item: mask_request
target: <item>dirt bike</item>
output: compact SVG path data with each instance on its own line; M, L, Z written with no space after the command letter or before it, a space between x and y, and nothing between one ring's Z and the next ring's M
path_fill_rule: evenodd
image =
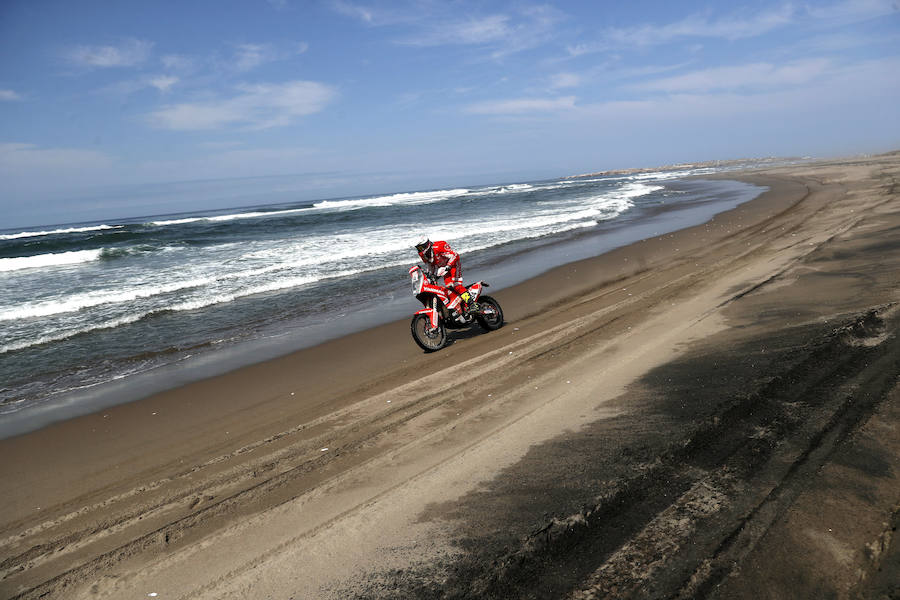
M414 314L410 325L412 336L416 343L427 352L433 352L442 349L448 342L447 328L461 328L476 322L486 331L492 331L500 328L503 323L503 313L499 304L493 297L483 294L483 289L490 286L486 283L479 281L468 286L468 291L471 297L470 301L477 306L471 311L451 311L446 306L449 301L447 288L440 284L435 277L418 266L414 266L409 269L413 294L425 307Z

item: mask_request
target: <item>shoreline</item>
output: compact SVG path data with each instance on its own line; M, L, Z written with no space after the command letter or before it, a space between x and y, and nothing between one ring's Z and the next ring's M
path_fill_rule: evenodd
M424 355L410 341L407 328L393 323L1 441L5 458L0 475L9 488L9 501L0 514L6 569L0 588L11 596L121 597L125 591L206 598L276 595L351 597L423 584L449 564L462 565L461 580L489 582L503 547L514 547L548 514L567 540L566 514L597 495L596 482L624 494L644 484L647 498L664 498L652 479L628 479L670 448L681 448L682 436L708 421L712 439L757 440L760 431L717 415L757 386L765 392L767 370L788 369L850 318L871 309L893 327L889 304L897 302L892 263L875 268L847 261L892 259L867 248L860 227L878 225L875 242L887 239L900 214L889 189L871 183L869 161L830 162L724 176L769 184L770 191L709 221L562 266L497 292L508 323L496 333L465 335L439 353ZM716 505L741 513L761 482L778 479L778 461L729 471L749 473L733 499L723 486ZM601 590L591 574L605 564L615 572L615 547L607 554L578 553L578 568L558 571L583 574L578 584ZM646 512L630 516L622 544L641 544L638 531L653 531L652 516L667 506L643 506L637 489L634 502ZM687 493L699 468L667 467L658 480ZM720 546L716 525L695 514L699 524L691 549ZM880 518L873 505L854 513L860 535ZM719 374L709 365L735 352L735 370ZM528 565L539 544L519 550L507 563ZM662 382L684 379L685 396L679 400L673 383L650 387L651 372ZM860 345L835 355L859 355L859 366L876 356ZM736 353L754 338L762 339L762 352ZM891 355L882 338L871 337L874 351ZM897 157L881 157L882 170L897 169ZM801 443L785 429L783 449ZM703 461L737 459L704 453ZM680 371L669 364L697 358ZM836 371L825 361L823 381ZM713 385L691 388L707 376Z
M385 372L396 370L402 377L416 370L458 364L469 357L459 352L462 344L451 344L440 352L426 355L410 340L405 318L343 336L256 363L240 366L212 376L188 381L125 403L115 402L98 410L55 421L37 429L0 439L0 451L6 451L8 456L33 456L42 454L41 448L64 449L68 446L77 446L85 431L112 433L108 424L114 422L131 433L114 435L127 446L149 444L156 428L168 431L191 431L208 420L230 422L249 408L245 406L247 397L263 398L262 404L303 391L306 395L343 399L360 390L378 393L383 388L366 382L378 381ZM789 184L774 192L770 190L737 207L714 216L710 221L616 248L596 256L563 264L497 292L488 290L500 299L505 312L505 325L499 331L505 333L519 321L533 317L546 308L555 306L648 268L652 260L660 261L661 248L671 244L675 237L687 239L718 219L720 228L740 227L746 210L769 216L787 194L798 194ZM377 354L367 354L365 361L346 362L336 357L357 355L363 349L378 348ZM288 381L275 381L276 376L291 372ZM76 459L92 464L100 457ZM492 336L478 332L475 337L487 339ZM749 176L758 183L772 180ZM257 426L269 420L264 418L252 422ZM22 443L23 449L11 451L9 446L17 446Z
M415 303L406 295L405 269L396 269L403 277L400 295L380 303L378 307L353 310L341 318L299 326L277 337L263 337L244 341L230 347L208 351L181 361L161 365L142 372L79 389L64 391L49 399L0 416L0 439L22 435L56 423L105 410L117 405L137 401L196 382L224 375L231 371L313 348L332 340L384 325L403 328L402 323L413 311ZM740 187L742 183L724 172L720 178L700 175L683 179L675 188L690 186L691 181L722 181L723 189L702 190L709 199L692 206L661 206L636 222L621 224L617 221L600 222L597 229L569 235L538 245L528 245L512 252L502 251L498 264L490 264L476 251L464 268L468 281L485 280L492 284L492 293L542 275L554 269L577 261L594 258L619 247L624 247L655 235L663 235L703 223L714 217L758 196L762 192Z

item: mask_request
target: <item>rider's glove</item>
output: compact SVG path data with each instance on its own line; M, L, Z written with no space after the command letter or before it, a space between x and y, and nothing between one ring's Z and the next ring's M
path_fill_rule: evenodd
M437 276L443 276L445 275L447 271L447 267L439 267L437 271Z

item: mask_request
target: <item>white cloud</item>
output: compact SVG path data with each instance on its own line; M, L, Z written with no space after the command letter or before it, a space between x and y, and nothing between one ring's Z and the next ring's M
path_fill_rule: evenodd
M857 48L866 47L873 48L879 45L896 48L900 48L900 31L881 34L850 32L831 32L805 39L795 44L781 48L782 53L801 52L835 53Z
M184 71L194 69L194 60L188 57L177 55L166 55L160 58L163 65L166 69Z
M450 22L443 22L429 26L427 31L402 40L400 43L408 45L425 47L429 46L483 44L495 42L508 38L512 33L509 16L503 15L492 15L480 18L471 18Z
M497 49L490 55L494 59L501 59L509 55L528 50L538 47L555 39L558 34L557 25L568 18L564 13L553 7L546 5L528 7L520 9L511 22L509 34L499 41Z
M479 19L471 19L456 23L450 23L443 29L436 32L438 34L435 39L428 41L435 45L444 44L483 44L498 41L509 37L512 32L508 15L492 15Z
M4 89L0 89L0 101L16 101L21 99L21 96L13 90Z
M583 55L590 54L601 50L601 48L606 48L596 44L580 43L579 44L569 45L566 46L566 50L569 56L573 58L579 57Z
M603 73L605 77L617 79L633 79L647 77L664 73L680 70L690 65L690 62L682 62L680 63L665 65L646 65L641 67L625 68L619 68Z
M579 86L582 82L582 76L574 73L566 72L558 73L550 77L550 85L551 89L555 89L575 87Z
M167 92L174 84L178 83L179 79L178 77L161 75L150 79L148 81L151 86L163 92Z
M149 58L154 43L142 40L129 39L116 46L77 46L68 50L65 56L71 62L79 66L104 68L134 66L144 62Z
M491 101L473 104L466 108L466 112L474 114L505 115L521 115L525 114L567 111L574 109L576 99L573 95L550 99L531 98Z
M717 38L731 41L756 37L790 25L819 26L843 25L897 13L900 6L896 0L845 0L827 5L799 5L789 2L755 13L737 13L713 18L708 12L690 15L678 21L664 24L648 24L632 27L611 28L603 32L601 41L568 45L567 51L571 58L619 47L662 45L683 39L698 38Z
M259 66L267 63L285 59L306 52L308 48L308 44L304 42L300 42L292 45L289 49L278 49L274 45L266 43L262 44L241 44L236 47L232 63L235 69L242 72L251 70Z
M181 104L169 106L150 114L151 121L154 125L160 128L175 130L193 130L216 129L246 120L248 116L243 114L227 101L217 104L210 103L204 104Z
M894 75L900 68L900 58L893 57L842 65L829 64L820 71L813 65L796 65L779 73L776 68L772 75L784 84L777 89L756 90L751 93L718 87L709 90L702 86L703 78L698 78L696 89L686 85L665 88L677 93L654 96L650 98L584 104L578 107L577 118L594 116L614 124L623 120L672 122L687 118L703 119L720 118L732 119L734 126L757 119L760 114L777 114L788 120L810 120L835 126L840 121L852 122L863 118L875 118L884 123L897 119L897 109L884 109L884 99L900 95L900 81ZM849 112L850 106L868 106L866 114ZM741 67L736 67L734 72L736 81ZM764 78L765 69L761 69L759 82ZM803 85L791 85L803 81ZM881 105L881 114L876 108Z
M562 13L552 7L536 7L523 10L515 14L498 14L460 19L456 18L430 18L423 25L423 31L398 42L402 44L424 47L448 45L466 45L485 46L494 49L490 57L497 59L539 46L553 37L556 24L563 19Z
M808 6L809 15L816 19L833 21L843 24L861 21L897 13L900 9L900 5L894 0L847 0L824 6Z
M359 20L371 26L405 25L409 27L411 32L396 39L397 44L419 47L434 47L448 45L471 46L483 46L492 50L491 57L497 59L541 45L555 36L555 26L566 17L555 7L545 5L520 7L506 14L479 14L465 7L450 3L412 1L404 2L371 2L367 5L345 0L335 0L330 4L339 13Z
M169 92L173 86L182 80L178 77L173 75L160 74L156 75L149 75L136 78L119 81L99 89L100 92L107 93L128 95L143 91L149 88L154 88L159 91L165 93Z
M446 44L483 44L501 40L511 35L512 31L509 23L510 19L507 15L492 15L478 19L471 19L461 22L448 24L446 28L438 31L436 39L429 41L435 45Z
M709 16L699 14L691 15L679 21L663 25L642 25L637 27L610 29L606 31L605 39L615 45L629 45L648 46L668 43L679 38L700 37L720 38L730 40L755 37L789 24L794 20L795 10L792 5L788 4L777 8L750 16L740 16L736 15L712 20Z
M346 16L358 19L368 24L379 24L384 20L378 12L374 9L357 3L340 0L334 0L331 4L334 10Z
M631 88L652 91L659 91L673 93L735 89L752 90L805 84L826 73L831 65L828 59L809 59L781 65L760 62L751 64L704 69L681 75L634 84Z
M241 44L236 48L234 58L234 65L237 70L242 71L246 71L255 68L264 63L274 61L276 55L273 48L270 44Z
M160 128L176 130L212 130L235 125L258 129L289 125L298 118L321 111L337 96L336 89L322 83L307 81L292 81L280 84L243 85L238 87L239 94L231 98L214 101L169 105L149 115L151 123Z
M188 90L194 90L226 80L238 74L244 74L265 64L294 57L307 51L309 46L306 42L295 42L276 45L267 43L247 43L230 46L228 60L223 60L221 55L210 54L206 57L191 57L174 54L163 55L159 60L163 68L151 70L145 66L142 70L143 74L129 79L124 79L103 87L98 91L119 94L132 94L152 88L164 93L169 93L176 87Z
M701 133L712 143L725 142L729 131L741 131L744 139L760 145L790 143L783 136L753 138L753 127L768 128L775 133L779 127L835 139L850 132L857 142L876 140L880 145L893 138L896 144L896 124L900 114L890 100L900 95L900 56L881 59L849 63L809 60L778 66L752 64L738 66L730 73L718 73L735 86L710 85L707 77L669 81L659 89L670 93L646 95L642 92L629 98L592 102L585 98L527 99L486 102L468 107L468 113L499 116L540 117L548 135L581 136L590 131L616 132L624 139L634 141L630 136L679 135L688 130ZM797 139L797 144L814 148L816 144L812 137L808 140ZM750 90L738 84L752 80L758 87ZM842 134L825 134L832 126Z
M441 3L425 2L418 0L369 0L365 3L358 2L351 0L332 0L328 3L334 11L342 15L358 20L369 26L377 27L382 26L418 22L430 15L436 9L440 10Z

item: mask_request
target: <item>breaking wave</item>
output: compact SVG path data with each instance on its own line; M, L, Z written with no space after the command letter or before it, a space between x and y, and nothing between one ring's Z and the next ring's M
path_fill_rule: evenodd
M13 234L0 234L0 240L9 240L26 238L68 234L121 229L125 227L124 225L101 225L97 226L78 227L41 231L26 231Z
M312 206L318 209L350 209L370 207L381 207L399 204L407 204L412 205L439 202L452 198L463 196L469 193L469 189L451 189L437 191L401 193L383 196L342 200L329 200L316 203Z
M98 260L102 257L103 249L92 249L57 253L51 253L24 257L0 258L0 272L6 272L69 265L91 262Z

